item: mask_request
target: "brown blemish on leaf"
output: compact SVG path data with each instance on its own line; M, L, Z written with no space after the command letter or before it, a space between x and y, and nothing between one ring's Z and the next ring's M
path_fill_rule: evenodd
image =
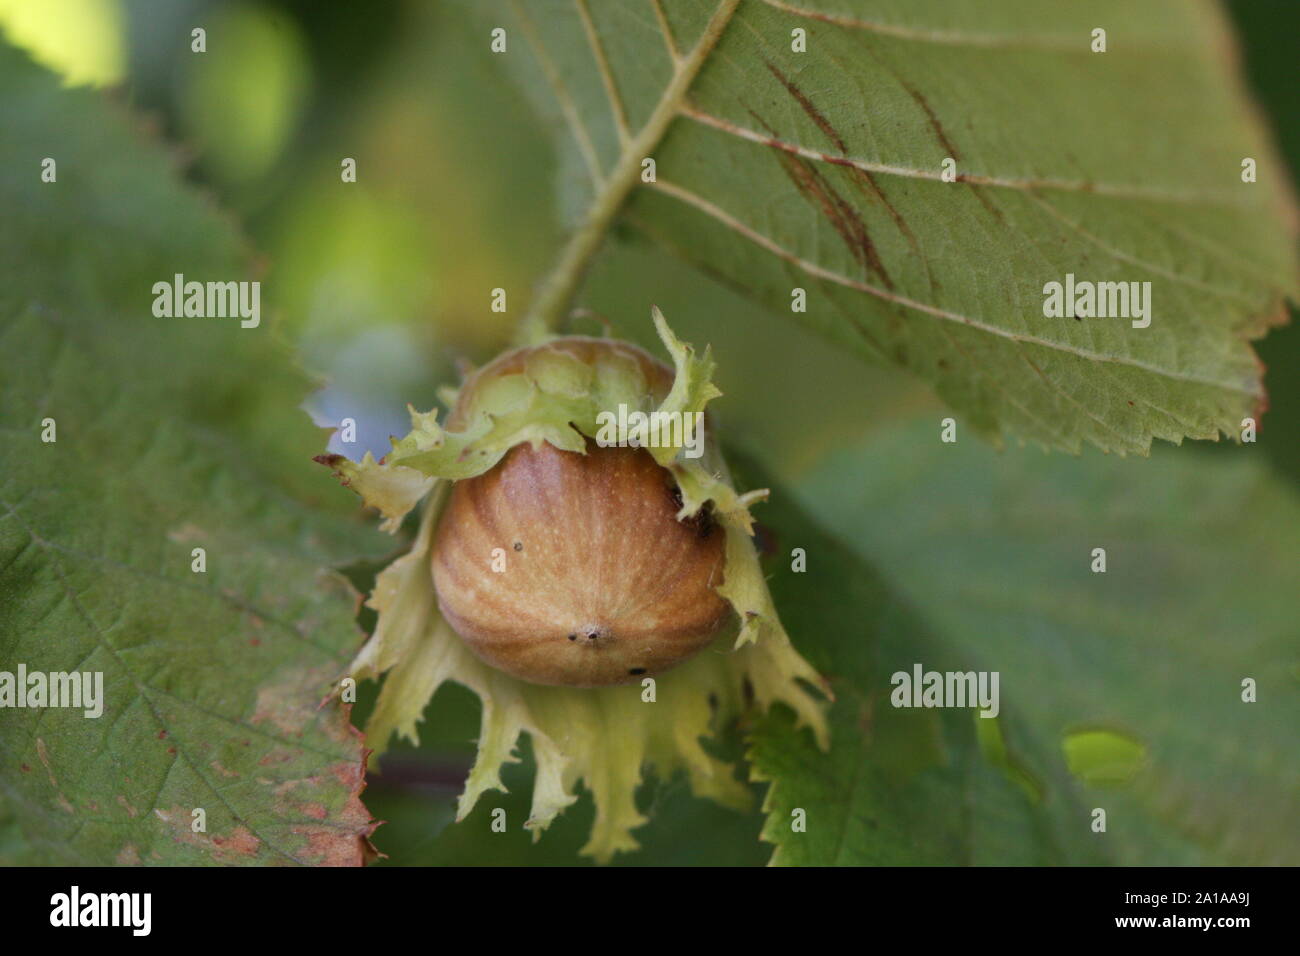
M932 290L937 287L928 264L921 255L919 245L914 234L901 215L881 190L873 174L857 165L847 156L848 150L847 143L822 112L801 89L772 63L767 61L767 68L782 84L806 114L840 152L838 156L826 153L819 154L824 161L847 169L852 182L864 193L884 206L896 226L925 266Z
M869 274L874 273L887 289L893 290L894 282L886 271L864 221L855 208L840 195L812 162L802 158L778 155L783 167L801 193L815 204L835 230L855 259Z
M893 290L894 284L885 269L864 222L854 207L844 199L812 162L783 147L776 155L778 161L799 192L817 208L837 232L854 258L868 274L874 273L888 289ZM775 130L753 110L749 110L751 116L773 136L769 143L777 144Z
M316 717L321 687L327 687L332 683L333 673L325 668L308 668L289 671L278 679L259 688L250 723L254 725L271 724L281 735L300 737ZM340 733L330 733L331 739L340 740Z
M58 789L57 781L53 773L45 744L42 738L37 738L35 742L38 758L46 770L49 781L52 787Z
M204 540L207 536L206 532L202 529L191 523L187 523L179 527L170 530L167 534L168 538L175 543L187 543Z
M42 738L37 738L35 742L38 757L47 772L48 780L56 795L56 801L61 808L70 814L75 814L75 810L70 802L62 792L53 773L46 746Z
M138 816L138 812L127 800L124 795L117 795L116 800L126 811L129 817L134 818Z
M378 825L360 799L364 786L364 736L350 723L350 706L340 701L334 690L339 674L326 668L303 668L282 673L259 689L250 723L269 725L278 737L296 739L307 733L332 741L350 758L331 764L327 772L289 779L256 778L274 794L274 810L279 817L292 823L288 830L303 840L303 846L292 851L293 858L312 865L362 865L377 855L368 839ZM258 760L259 766L284 765L300 757L303 751L290 747L273 747ZM301 822L304 816L315 822Z
M375 856L367 837L378 824L368 825L364 832L359 832L354 840L340 840L340 834L335 828L325 826L301 825L292 828L292 832L305 838L306 844L302 852L303 859L311 865L336 867L351 866L362 866Z
M135 846L131 844L127 844L120 850L115 859L116 864L120 866L133 866L140 865L141 861L138 851Z
M282 748L276 748L263 755L258 762L258 766L269 766L291 762L293 760L303 752L301 751Z
M836 146L842 155L847 152L847 145L840 135L800 88L795 84L771 62L766 62L766 66L771 73L786 89L805 113Z
M857 166L849 165L852 181L866 194L880 202L885 208L898 229L903 235L914 253L925 269L931 291L936 291L938 287L928 260L922 254L917 240L913 232L900 213L883 192L873 174Z
M956 178L958 182L966 184L971 189L973 194L976 198L986 210L1002 223L1005 224L1005 218L999 209L991 203L984 190L980 185L970 181L969 177L963 174L959 174Z
M962 157L926 97L893 69L888 63L873 55L875 62L890 74L922 111L925 115L928 123L939 143L950 157L960 164ZM955 180L967 185L984 208L1004 225L1005 219L1000 211L989 200L980 186L971 182L967 176L959 173Z
M292 832L305 839L305 847L300 854L305 862L323 866L361 866L379 856L368 839L381 822L372 820L360 797L364 787L363 763L347 761L335 764L329 768L330 775L348 791L348 797L341 810L331 817L328 807L318 802L300 803L286 802L285 813L292 811L323 822L319 825L305 823L292 826Z
M244 862L257 855L262 841L243 825L236 826L229 834L217 834L195 833L192 829L193 811L177 806L169 810L155 809L154 814L167 825L173 841L209 852L214 861L225 864Z
M304 786L319 787L323 779L320 775L305 777L278 782L268 779L259 778L258 782L272 787L274 794L278 797L282 796L297 787Z
M240 778L241 774L225 767L218 761L214 760L210 764L213 770L224 777L231 778Z
M945 129L927 100L921 93L900 77L897 78L907 92L923 111L926 115L929 123L937 138L946 151L948 156L960 162L961 157L955 146L948 137Z
M253 856L261 842L245 827L236 827L229 837L217 835L212 836L212 844L224 851L242 856Z

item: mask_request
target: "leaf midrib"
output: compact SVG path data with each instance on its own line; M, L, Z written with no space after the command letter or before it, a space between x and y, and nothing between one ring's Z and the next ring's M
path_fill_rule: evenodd
M652 155L673 121L679 117L689 89L730 22L741 0L720 0L702 33L690 52L673 61L673 73L659 100L641 129L627 141L609 175L602 179L581 224L562 251L559 260L546 279L520 327L520 340L525 342L538 340L556 326L568 308L609 229L640 177L642 160ZM611 79L604 84L611 101L611 110L616 117L625 113L617 99L617 90ZM599 66L606 61L594 29L586 33ZM580 16L584 7L579 3Z

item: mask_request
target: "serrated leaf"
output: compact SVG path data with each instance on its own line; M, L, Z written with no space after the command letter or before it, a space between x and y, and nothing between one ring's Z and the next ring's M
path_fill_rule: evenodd
M331 689L358 641L355 592L330 568L377 544L373 533L328 515L349 506L347 495L308 506L299 489L319 486L310 458L322 437L298 407L309 387L272 334L269 320L245 330L236 318L154 318L152 285L180 273L198 281L248 279L239 239L210 207L182 186L162 151L143 144L117 108L95 94L66 90L9 46L0 45L0 352L4 357L0 391L0 671L103 673L102 717L65 707L0 708L0 858L11 864L362 863L372 823L361 801L363 747ZM57 181L41 182L42 157L57 160ZM55 420L55 442L41 441L45 418ZM194 549L204 548L205 572L193 571ZM205 830L194 829L198 808L205 812Z
M1092 455L1076 461L1023 453L999 455L973 442L941 443L934 422L925 422L840 453L795 492L809 511L843 543L843 552L814 537L807 575L778 574L772 588L792 636L822 672L837 675L831 753L823 758L782 726L761 731L754 745L754 765L773 782L767 835L778 841L780 862L858 862L884 859L897 843L881 805L906 812L901 824L927 860L945 861L1159 864L1295 864L1300 858L1294 827L1300 779L1300 698L1296 693L1299 503L1246 445L1231 458L1183 450L1138 463ZM936 737L932 773L950 776L948 790L899 800L899 777L880 773L873 755L880 717L905 725L927 714L935 727L952 722L953 711L897 710L889 706L889 674L920 663L927 669L1000 673L1000 733L981 735L980 748L1011 786L963 823L982 790L967 753ZM855 562L869 562L902 612L846 621L872 602L838 578L863 576ZM843 704L846 682L870 708L856 726ZM808 834L790 833L789 807L808 809ZM955 828L986 849L982 855L945 836ZM1092 833L1092 808L1107 810L1107 833ZM818 587L838 596L830 611L814 603ZM1106 572L1093 573L1094 548L1106 548ZM1257 702L1243 701L1245 679L1256 682ZM924 748L907 747L899 760L913 763ZM1011 822L1024 831L1018 838L995 829ZM863 641L875 669L859 669ZM963 710L965 723L986 723Z
M1083 5L1014 0L958 5L936 0L619 0L488 4L492 25L506 25L514 45L494 59L517 74L539 109L554 120L562 161L559 195L575 235L532 308L537 325L561 319L606 231L619 217L714 274L864 358L900 364L927 381L981 432L1076 451L1085 443L1124 453L1146 453L1152 439L1218 438L1264 407L1263 373L1248 342L1285 318L1282 299L1296 294L1294 207L1278 163L1236 78L1231 35L1210 0L1105 1ZM1046 318L1044 287L1069 275L1091 282L1150 282L1151 325L1135 329L1128 318ZM794 288L807 289L807 312L791 311ZM1258 165L1258 183L1242 182L1242 160ZM1092 52L1096 28L1106 29L1106 52ZM641 181L646 158L655 160L655 182ZM806 53L791 49L795 30L806 33ZM955 182L942 179L946 159L954 161Z

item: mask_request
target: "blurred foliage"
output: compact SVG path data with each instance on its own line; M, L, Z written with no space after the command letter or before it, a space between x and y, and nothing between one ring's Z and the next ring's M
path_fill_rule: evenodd
M1228 6L1238 29L1243 67L1259 104L1266 111L1272 131L1288 164L1293 189L1300 190L1300 111L1297 100L1295 36L1300 29L1300 5L1292 0L1229 0ZM1257 344L1257 351L1268 370L1266 380L1271 406L1262 423L1260 443L1288 478L1300 484L1300 314L1293 303L1290 312L1291 322L1283 328L1277 329Z
M123 79L125 67L125 41L121 0L0 0L0 28L11 43L27 50L35 60L63 77L65 84L102 86L114 84Z
M256 5L243 2L220 6L205 22L205 43L214 55L194 54L182 88L178 92L187 141L199 149L217 180L233 184L261 177L279 159L288 140L300 125L305 96L311 82L301 37L293 20L275 15ZM226 50L238 50L238 57L222 55Z
M885 861L891 838L864 832L857 818L896 819L917 803L929 803L928 826L913 827L919 852L976 862L1081 863L1093 858L1126 865L1293 864L1300 860L1300 839L1292 826L1300 787L1300 700L1292 670L1297 659L1300 496L1261 455L1207 456L1202 447L1156 447L1149 459L998 453L980 442L940 443L933 418L898 425L834 452L809 477L774 500L768 517L800 547L808 540L783 500L792 497L861 564L856 567L824 542L808 542L809 574L775 568L771 586L797 645L834 678L840 732L826 757L798 747L787 728L766 723L756 742L755 766L779 780L772 789L778 806L852 822L833 843L824 828L792 840L777 813L770 828L788 862ZM1035 792L1027 805L1006 796L989 800L988 783L965 756L966 738L946 730L928 761L919 743L899 746L927 769L908 785L881 769L877 752L919 716L886 706L890 675L917 664L936 671L991 671L1000 674L1001 738L985 751ZM1082 824L1092 807L1106 808L1107 836L1094 835ZM939 797L958 793L970 802L966 814L953 814ZM1107 573L1091 573L1092 548L1106 549ZM1248 676L1260 688L1257 702L1242 703L1242 683ZM878 579L878 597L853 590ZM854 736L855 706L868 728Z

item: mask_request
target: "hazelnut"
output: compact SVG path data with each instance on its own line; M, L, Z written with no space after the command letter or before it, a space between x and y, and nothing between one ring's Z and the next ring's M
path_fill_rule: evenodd
M434 539L432 574L441 613L481 660L522 680L538 684L589 687L635 682L673 667L709 645L730 615L730 605L714 590L723 580L725 535L705 510L685 522L676 519L681 502L673 477L643 448L601 447L588 440L586 454L560 450L546 443L517 445L489 472L455 483Z

